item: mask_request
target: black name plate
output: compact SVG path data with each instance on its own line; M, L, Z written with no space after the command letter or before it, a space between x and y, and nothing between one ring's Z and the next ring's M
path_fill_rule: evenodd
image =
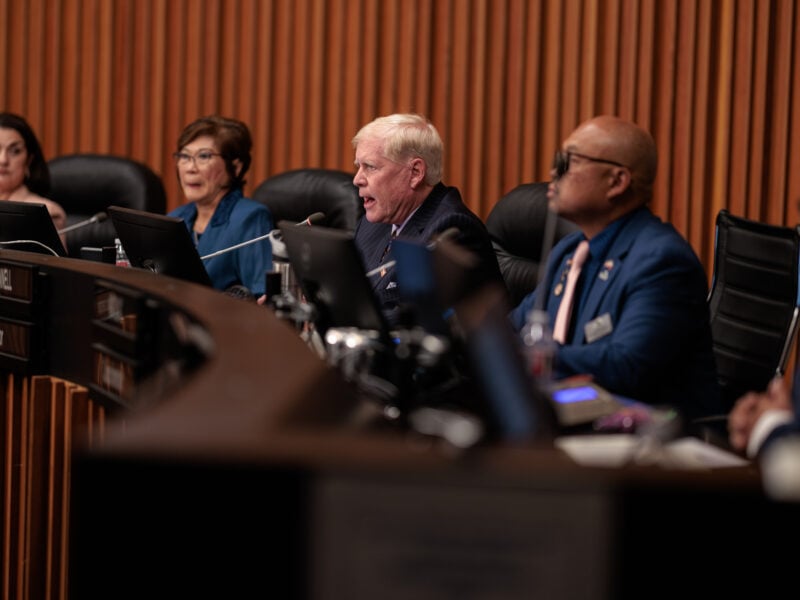
M33 299L33 266L25 266L13 263L4 262L0 262L0 297L11 298L31 302Z
M0 319L0 352L9 355L28 360L30 356L31 325L23 323Z

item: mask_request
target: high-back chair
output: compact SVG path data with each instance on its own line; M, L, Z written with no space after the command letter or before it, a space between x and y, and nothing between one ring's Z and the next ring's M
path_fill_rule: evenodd
M548 215L547 182L520 184L501 198L491 210L486 220L486 225L495 250L499 266L509 293L509 300L512 306L519 304L523 297L534 289L539 279L540 262L547 257L543 255L543 245ZM553 244L578 227L572 223L551 213L549 218L554 219ZM549 253L549 248L544 248L545 254Z
M109 206L114 205L163 214L166 210L166 194L161 178L147 165L124 157L101 154L72 154L53 158L48 163L51 180L50 198L62 205L67 214L67 226L86 221ZM67 253L73 257L80 257L82 247L105 247L114 245L115 231L110 218L106 220L75 229L66 233Z
M353 174L344 171L316 168L303 168L275 174L262 182L255 188L252 198L268 207L272 214L275 225L282 220L297 222L303 221L313 213L320 212L325 213L325 219L321 224L327 227L353 231L360 216L364 213L363 204L353 183Z
M773 377L783 375L794 344L800 312L799 278L800 226L792 227L775 226L732 215L725 208L718 213L716 220L713 275L709 299L712 338L719 380L727 409L731 408L736 399L747 391L763 391Z

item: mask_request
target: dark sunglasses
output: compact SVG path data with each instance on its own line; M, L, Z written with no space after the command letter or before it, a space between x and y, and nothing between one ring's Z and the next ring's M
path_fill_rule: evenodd
M625 167L625 165L615 161L594 157L574 152L567 152L560 150L555 153L553 164L553 168L555 172L554 180L558 180L568 172L570 164L570 159L572 156L576 156L585 160L596 162L609 164L621 167Z

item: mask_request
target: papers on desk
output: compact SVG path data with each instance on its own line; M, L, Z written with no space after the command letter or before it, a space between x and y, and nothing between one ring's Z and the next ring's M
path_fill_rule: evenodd
M577 463L585 466L608 467L619 467L629 464L655 464L664 467L682 469L705 469L746 466L749 462L737 455L695 438L687 437L660 444L654 440L632 434L608 434L606 435L566 436L555 439L555 445Z

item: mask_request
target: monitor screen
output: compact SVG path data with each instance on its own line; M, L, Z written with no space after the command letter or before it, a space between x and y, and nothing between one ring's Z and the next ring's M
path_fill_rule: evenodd
M67 254L52 220L45 205L40 203L11 201L0 201L0 248L17 250L62 256Z
M132 266L211 287L212 283L185 224L181 219L149 212L115 206L110 206L107 211L113 223L117 234Z
M297 226L294 222L282 221L278 223L292 268L306 298L318 310L315 324L322 334L330 327L349 327L377 331L384 339L388 339L389 329L365 272L363 264L354 242L352 233L342 230L324 227Z
M443 296L440 290L441 275L437 266L433 249L426 244L413 240L398 238L392 242L392 255L396 261L395 270L398 288L406 319L410 320L410 324L422 327L426 332L443 335L449 334L450 329L446 319L448 306L444 304Z

